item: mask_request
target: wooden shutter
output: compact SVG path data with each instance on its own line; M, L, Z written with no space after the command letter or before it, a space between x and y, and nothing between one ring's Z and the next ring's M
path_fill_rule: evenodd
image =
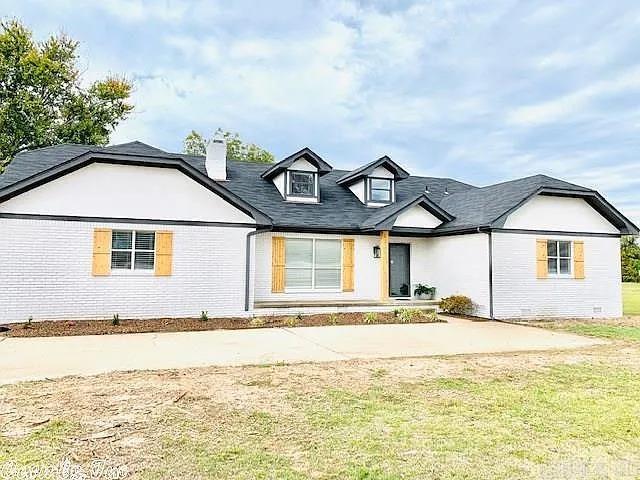
M284 293L285 289L285 237L272 237L272 293Z
M342 244L343 249L342 260L342 290L345 292L350 292L354 291L354 239L343 239Z
M547 240L539 239L536 242L536 260L537 268L536 270L538 279L543 279L548 277L548 273Z
M155 236L155 276L170 276L172 273L173 239L173 232L169 231L156 231Z
M573 250L574 272L574 279L585 279L584 260L584 241L573 241Z
M95 276L106 276L110 275L111 265L111 260L110 256L111 248L111 229L102 229L98 228L94 230L93 252L92 273Z

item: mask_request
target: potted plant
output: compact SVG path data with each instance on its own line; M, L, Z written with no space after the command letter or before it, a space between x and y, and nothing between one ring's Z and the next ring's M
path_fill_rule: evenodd
M434 299L435 295L436 288L426 285L418 283L414 290L414 296L421 300L430 300Z

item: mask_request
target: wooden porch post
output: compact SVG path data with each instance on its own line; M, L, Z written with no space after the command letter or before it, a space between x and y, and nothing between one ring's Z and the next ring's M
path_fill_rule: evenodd
M389 298L389 231L382 231L380 235L380 300L383 302L387 302Z

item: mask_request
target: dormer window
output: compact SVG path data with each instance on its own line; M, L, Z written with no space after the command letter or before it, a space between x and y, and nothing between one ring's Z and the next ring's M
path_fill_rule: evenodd
M261 177L271 181L277 189L284 201L290 202L313 203L319 203L321 198L319 178L332 171L332 167L310 149L304 148L274 165L262 173Z
M349 189L362 203L369 207L384 207L393 203L396 201L396 195L395 186L397 182L409 177L409 173L393 161L388 156L383 156L377 160L345 174L336 181L337 185L342 185Z
M298 171L288 170L288 187L287 196L298 197L310 197L314 198L317 197L317 174L313 172Z
M392 203L393 199L393 180L388 178L368 178L368 191L367 198L368 202L379 203Z

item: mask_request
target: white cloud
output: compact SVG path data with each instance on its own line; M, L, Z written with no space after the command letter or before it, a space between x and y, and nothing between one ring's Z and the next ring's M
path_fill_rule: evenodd
M640 67L636 67L621 73L613 78L596 82L571 93L552 100L536 104L516 108L507 113L507 122L514 125L529 126L554 122L560 120L570 120L574 118L573 114L583 113L592 101L604 95L635 91L640 89Z

